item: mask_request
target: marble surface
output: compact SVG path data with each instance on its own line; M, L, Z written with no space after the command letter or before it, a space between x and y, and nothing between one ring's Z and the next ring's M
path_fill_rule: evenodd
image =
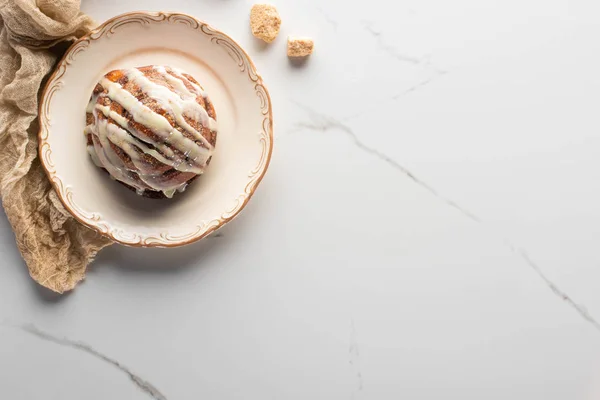
M249 0L83 0L82 8L100 22L118 13L140 9L168 9L192 14L229 33L249 51L268 84L274 104L276 141L271 169L247 210L217 236L185 248L173 250L145 250L114 247L102 252L77 291L60 298L45 291L30 281L5 217L0 220L0 399L427 399L501 399L588 400L600 398L600 214L600 119L596 118L600 90L599 2L590 0L419 0L352 2L337 0L275 1L284 20L280 38L271 46L260 45L248 32ZM317 51L305 65L290 64L285 55L285 35L314 36Z

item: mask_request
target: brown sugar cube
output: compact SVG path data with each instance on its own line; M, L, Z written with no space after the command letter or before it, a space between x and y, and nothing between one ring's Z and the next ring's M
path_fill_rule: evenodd
M312 54L314 47L314 43L312 39L303 37L288 37L288 48L287 53L288 57L305 57Z
M277 36L279 32L281 24L281 19L277 10L273 5L265 4L256 4L251 8L250 23L252 33L255 37L259 38L268 43L272 42Z

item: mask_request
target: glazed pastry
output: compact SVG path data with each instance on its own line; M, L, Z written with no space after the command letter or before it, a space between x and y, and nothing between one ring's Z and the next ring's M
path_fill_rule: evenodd
M108 172L111 177L144 196L155 198L172 197L175 193L184 191L188 184L202 174L211 161L217 138L216 114L212 103L199 83L189 74L168 66L148 66L135 68L114 70L106 74L95 87L86 111L86 127L87 149L94 163Z

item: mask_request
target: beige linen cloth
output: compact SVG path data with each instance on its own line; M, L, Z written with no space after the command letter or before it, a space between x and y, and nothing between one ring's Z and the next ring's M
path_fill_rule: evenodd
M94 26L94 22L80 11L80 0L0 0L0 194L5 212L14 231L18 248L28 267L31 277L40 284L58 293L70 290L84 278L86 268L99 250L110 244L109 240L81 225L63 208L42 167L38 155L38 127L37 118L40 87L66 47L61 42L72 40L85 34Z

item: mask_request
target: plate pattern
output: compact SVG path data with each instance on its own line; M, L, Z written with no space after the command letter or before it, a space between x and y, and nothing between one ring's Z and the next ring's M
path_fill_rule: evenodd
M74 43L57 66L47 83L41 98L39 109L40 130L38 135L39 141L39 152L42 164L61 201L65 207L78 221L115 241L125 245L139 247L175 247L191 243L205 237L238 215L250 199L267 170L273 149L273 130L272 109L269 93L248 54L231 38L189 15L178 13L152 12L133 12L114 17ZM156 236L130 233L113 227L97 213L83 211L73 199L74 194L71 188L63 183L55 168L52 158L52 150L48 140L51 125L50 112L51 99L65 85L62 79L68 68L79 55L86 50L92 41L111 36L120 28L129 24L151 25L151 24L184 24L191 29L197 30L202 34L208 36L213 44L222 47L237 64L241 73L246 73L249 79L254 85L255 92L259 99L261 112L264 117L259 137L262 147L261 157L255 168L248 172L248 180L243 192L233 199L226 212L210 221L203 221L191 232L178 235L165 231Z

